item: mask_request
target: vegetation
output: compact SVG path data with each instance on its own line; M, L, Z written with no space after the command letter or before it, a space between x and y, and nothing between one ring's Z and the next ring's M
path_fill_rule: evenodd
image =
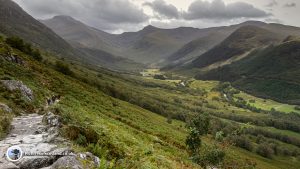
M296 40L292 40L275 46L271 45L264 49L254 51L244 58L232 64L215 69L205 73L201 73L197 75L197 79L213 80L230 81L234 87L240 88L248 93L265 98L273 99L280 102L292 104L299 104L300 92L299 69L300 71L299 62L299 54L300 41Z
M300 139L299 133L289 130L282 130L273 126L267 119L284 121L284 125L294 124L299 118L296 113L287 114L279 112L263 111L259 113L245 108L239 107L225 98L223 90L236 102L239 91L227 84L221 84L223 87L216 82L191 81L186 87L177 85L181 81L163 81L131 75L125 75L97 68L86 68L76 64L69 64L50 56L44 62L38 62L31 57L18 50L10 49L25 61L27 65L18 65L3 58L0 53L0 78L21 80L33 90L36 98L31 104L20 97L18 92L8 92L5 88L1 89L0 101L14 108L14 115L18 115L19 110L30 112L41 109L46 97L54 93L63 96L59 104L51 107L52 111L62 117L63 121L62 134L74 142L74 147L79 150L92 152L98 156L114 163L114 167L133 168L199 168L199 166L213 166L227 168L233 165L243 169L247 166L262 168L298 168L299 162L292 160L299 156L299 148L292 142L283 141L284 136L295 139ZM266 145L274 151L267 159L258 150L259 145ZM70 76L57 69L57 62L64 63L74 73ZM194 147L198 147L198 154L192 155L191 151L185 143L189 136ZM186 122L198 132L193 133L185 128ZM0 52L7 44L0 42ZM211 125L205 125L207 116Z
M32 44L26 43L24 43L23 39L13 36L15 37L10 37L6 39L6 43L10 45L10 46L19 50L31 56L38 61L42 61L42 57L40 53L39 49L33 49L31 45Z

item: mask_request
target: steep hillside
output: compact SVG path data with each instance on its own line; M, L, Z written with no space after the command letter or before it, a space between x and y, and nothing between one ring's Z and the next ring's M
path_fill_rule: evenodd
M57 35L50 29L39 22L29 15L21 8L14 2L10 0L0 0L0 22L1 20L0 29L0 33L9 36L18 36L23 38L31 42L35 45L40 47L50 52L54 52L54 53L65 57L67 56L75 58L76 53L71 46L67 43L60 37Z
M65 16L61 15L63 16L56 16L50 19L46 20L41 20L42 23L53 30L59 35L72 44L73 43L77 43L86 48L102 50L109 52L113 54L118 53L118 45L114 43L114 40L115 36L111 34L109 34L105 32L88 26L79 21L78 21L73 18L69 16Z
M241 55L255 48L260 47L266 46L270 44L278 42L280 39L280 37L276 35L276 34L264 29L260 28L256 26L244 26L238 29L222 42L218 45L207 52L203 54L193 61L192 64L194 67L201 68L217 62L224 61L233 57Z
M258 50L253 52L245 58L239 61L223 67L209 71L209 72L199 74L196 78L205 79L215 79L225 81L231 81L237 87L259 96L272 98L284 102L296 104L300 104L300 75L300 40L293 40L286 39L281 45L271 46L263 50Z
M225 33L217 32L213 32L208 35L194 40L188 43L164 60L161 64L162 65L167 65L167 68L176 67L174 66L180 65L184 65L190 62L200 55L204 53L222 41L228 35Z

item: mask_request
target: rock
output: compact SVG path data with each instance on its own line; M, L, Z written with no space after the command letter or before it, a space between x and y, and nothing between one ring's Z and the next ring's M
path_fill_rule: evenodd
M59 158L51 167L51 169L59 169L63 168L74 169L83 169L83 167L81 163L77 160L76 156L66 156Z
M12 109L8 106L6 104L0 103L0 109L1 109L7 112L11 113L12 111Z
M51 126L49 127L60 127L61 125L60 121L61 121L59 116L55 115L51 112L48 112L44 117L43 121L46 121L47 124Z
M12 91L16 90L20 90L23 96L30 101L32 101L34 98L32 90L25 85L24 86L23 82L14 80L1 80L2 84L9 90Z
M89 152L84 152L86 153L80 153L79 152L78 157L84 160L90 161L92 163L93 167L97 167L96 168L100 166L100 159L96 156Z
M24 63L23 59L21 59L18 55L14 54L8 54L5 56L4 57L7 61L15 63L20 65L24 65L25 61Z
M0 169L19 169L19 167L14 164L10 162L2 163L0 161Z
M49 156L25 156L27 157L23 157L20 161L16 162L17 166L18 166L22 169L36 169L46 167L50 165L55 161L55 157Z

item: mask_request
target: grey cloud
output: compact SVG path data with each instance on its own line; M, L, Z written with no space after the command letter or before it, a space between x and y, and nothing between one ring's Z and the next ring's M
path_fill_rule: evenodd
M144 13L142 9L133 4L128 0L75 0L77 1L71 0L15 0L19 4L28 12L35 17L42 19L48 18L57 15L68 15L73 17L93 26L96 26L101 29L105 30L118 28L122 25L131 24L137 24L142 23L148 21L148 16Z
M199 0L196 0L189 6L188 11L183 13L183 17L186 19L190 20L203 19L224 19L245 18L259 18L266 17L270 15L264 11L254 7L253 5L246 3L242 2L238 2L232 3L226 5L223 0L213 0L212 2Z
M287 3L283 6L285 7L289 7L288 8L292 7L296 7L296 3L292 2L293 3Z
M272 0L269 4L265 5L267 7L271 7L279 5L278 4L276 0Z
M152 8L154 12L155 12L159 15L167 18L177 18L179 17L179 13L177 8L173 5L172 4L168 4L163 0L156 0L151 3L149 2L143 4L144 6L148 6Z

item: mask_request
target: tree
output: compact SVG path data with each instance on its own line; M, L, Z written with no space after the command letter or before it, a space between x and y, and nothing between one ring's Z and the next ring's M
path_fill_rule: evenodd
M214 166L218 165L223 161L225 156L225 152L217 146L215 145L211 147L206 145L203 147L202 145L201 136L207 135L209 131L209 127L211 118L206 114L200 114L192 120L191 121L188 125L188 126L190 130L189 134L186 139L186 144L190 152L192 159L198 164L205 168L207 167L205 166Z
M190 128L190 130L189 134L186 139L186 144L191 153L191 155L196 155L198 153L201 146L201 139L199 133L196 128L192 128L194 127Z

